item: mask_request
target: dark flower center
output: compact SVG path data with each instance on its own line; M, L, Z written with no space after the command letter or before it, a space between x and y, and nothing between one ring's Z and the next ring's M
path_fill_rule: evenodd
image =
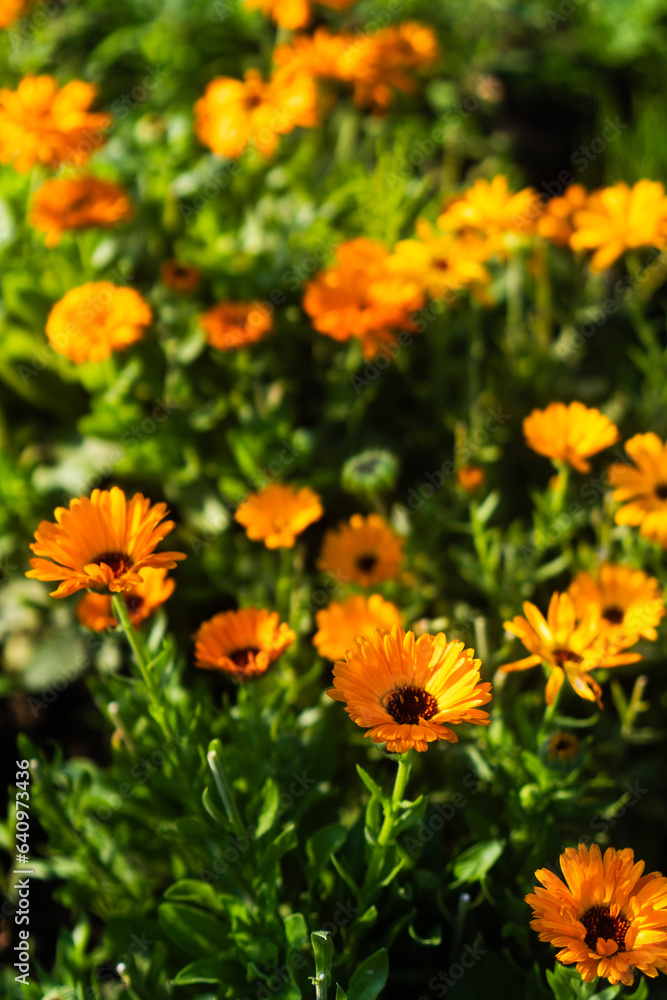
M578 664L584 661L582 656L566 649L559 649L554 651L552 655L555 662L562 667L567 662L572 662Z
M602 611L602 617L612 624L620 624L623 622L624 616L622 609L615 605L612 605Z
M172 271L175 277L185 277L189 276L190 272L190 268L184 265L178 264L173 264Z
M115 577L129 570L132 565L132 560L127 554L117 551L109 551L101 554L92 560L91 562L98 565L105 564L110 567Z
M355 467L355 471L359 474L371 474L375 472L378 464L378 459L372 458L358 462Z
M364 573L370 573L375 567L378 561L378 557L375 554L369 553L367 554L363 554L358 557L356 561L357 568Z
M446 271L449 267L449 262L444 259L434 259L432 263L434 268L442 271Z
M667 483L659 483L654 487L654 492L657 497L662 500L667 500Z
M239 668L243 669L247 667L251 661L260 651L260 649L256 647L247 647L228 654L228 658Z
M132 615L137 613L142 607L144 603L144 599L141 595L131 594L126 596L125 597L125 603L129 613Z
M88 205L90 201L89 195L82 195L73 201L70 206L70 211L76 211L80 210Z
M595 952L598 938L605 940L613 940L617 943L619 952L625 951L625 937L630 925L629 921L621 915L612 917L608 906L595 906L586 912L580 919L587 932L584 943Z
M579 749L579 743L575 736L567 733L558 733L553 736L549 745L549 756L564 759L576 757Z
M427 720L431 719L437 712L437 699L431 694L423 689L411 686L405 686L394 691L389 697L385 706L387 711L398 724L417 724L420 719Z

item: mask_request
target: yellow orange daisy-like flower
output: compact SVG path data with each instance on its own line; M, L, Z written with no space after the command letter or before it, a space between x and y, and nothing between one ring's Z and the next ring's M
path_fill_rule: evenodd
M0 162L12 163L18 172L25 173L37 162L54 168L66 163L77 166L84 165L105 140L104 131L108 129L113 118L105 112L92 113L88 109L98 92L93 85L77 80L69 82L59 90L56 82L50 75L26 76L15 91L0 87Z
M281 27L293 30L306 27L310 23L312 15L313 0L246 0L246 4L249 8L261 10L264 15L271 18ZM318 0L319 3L330 8L341 11L353 4L357 0Z
M222 351L231 351L262 340L272 330L273 320L270 312L261 302L243 303L221 302L210 309L200 317L200 322L210 345Z
M154 549L175 527L174 521L163 521L169 510L164 503L151 504L149 499L137 492L129 501L121 488L113 487L110 491L95 489L89 497L71 499L69 508L58 507L54 512L55 522L41 521L35 533L35 542L30 546L37 557L31 560L32 569L25 576L45 581L63 581L51 595L60 599L84 588L101 589L115 593L130 591L142 583L141 571L148 567L165 570L174 568L177 561L187 558L184 553L170 551L158 553Z
M45 182L34 196L29 221L34 228L46 233L45 244L49 247L56 247L65 231L97 227L108 227L132 217L132 207L126 193L120 186L93 176L58 178Z
M341 59L347 47L352 43L354 36L342 33L332 34L327 27L319 25L311 35L295 35L290 42L276 46L273 55L274 63L285 72L298 75L304 73L317 79L341 79L340 69Z
M248 70L243 81L227 77L217 78L209 84L203 97L195 103L196 132L200 141L218 155L239 158L248 145L252 144L263 157L270 158L276 150L279 136L293 131L297 126L312 127L317 124L317 90L309 74L279 70L266 82L257 70Z
M132 289L118 287L106 281L88 283L70 290L52 309L47 320L46 331L51 346L59 353L77 363L101 361L109 357L114 350L123 350L144 337L144 330L152 321L152 313L149 305L138 292Z
M383 111L390 107L393 101L393 88L409 94L416 89L414 75L415 71L429 68L438 60L439 48L435 33L431 27L414 22L403 22L383 29L373 34L352 35L346 43L338 61L338 73L341 79L351 82L354 86L354 100L357 105Z
M423 305L423 297L419 287L415 282L392 273L388 267L389 253L383 246L367 238L359 238L340 245L336 252L336 262L318 275L306 285L303 305L317 331L342 342L354 337L360 341L364 357L369 360L375 356L382 344L391 344L397 340L394 330L411 330L415 328L411 314Z
M588 195L586 190L582 185L574 184L567 188L562 196L551 198L537 222L537 233L558 246L567 246L574 230L573 214L585 206Z
M486 285L491 277L481 262L488 257L487 244L476 237L458 237L451 233L440 233L426 219L418 219L416 225L417 238L399 241L387 263L390 271L416 284L433 299L446 299L452 294L472 285Z
M566 463L580 472L589 472L591 467L586 459L618 441L618 428L598 410L576 401L568 405L556 402L548 405L545 410L534 410L523 422L523 429L527 444L534 451L556 461Z
M19 18L25 15L34 0L0 0L0 30L10 26Z
M140 571L141 583L122 594L133 625L137 626L145 620L172 595L175 587L174 581L167 577L167 570L147 567ZM79 621L83 626L98 632L117 627L118 623L112 611L111 595L89 591L79 602L76 608L76 614Z
M574 964L585 983L591 982L599 975L614 984L632 985L635 968L654 979L659 972L667 973L667 879L658 872L643 875L645 865L643 861L635 861L633 850L608 848L603 856L597 843L588 847L582 843L576 848L567 848L559 858L563 879L548 869L540 869L534 874L540 885L524 898L533 910L532 928L539 932L540 940L548 942L559 948L556 958L563 964Z
M201 271L195 266L182 263L176 260L170 260L163 263L160 273L160 277L163 284L171 290L184 294L195 290L199 285L201 278Z
M464 491L470 494L475 493L485 483L485 474L482 468L472 464L464 466L457 470L456 477L458 483Z
M615 463L610 467L608 475L610 485L614 487L612 495L613 499L625 504L615 512L616 524L639 526L641 535L648 540L658 542L663 548L667 548L667 447L655 433L637 434L626 442L625 450L635 464Z
M591 249L596 250L589 264L593 271L602 271L610 267L626 250L645 246L664 247L667 236L667 200L662 183L648 180L640 180L631 188L624 182L591 193L584 207L573 215L574 231L570 239L570 245L574 250Z
M297 637L285 622L280 624L278 612L250 607L242 610L222 612L202 624L196 634L196 666L205 669L221 670L240 682L252 679L264 673Z
M327 692L331 698L344 703L346 712L356 724L369 730L365 735L375 743L385 743L389 752L403 753L413 748L423 753L433 741L444 740L454 744L459 738L449 725L467 722L477 725L489 725L489 714L479 708L491 700L491 684L480 682L480 660L474 658L474 650L464 648L464 642L448 641L444 633L420 635L419 639L396 624L391 630L377 629L372 636L358 638L344 660L335 663L333 675L334 686Z
M541 663L550 670L545 697L547 704L553 705L566 677L576 694L583 699L596 702L602 708L600 687L590 675L591 670L602 667L608 668L639 661L641 656L635 653L621 653L617 638L601 629L599 605L589 604L582 616L578 618L571 594L555 592L551 598L546 619L535 605L529 602L522 604L525 617L517 616L511 621L504 622L504 628L519 638L529 652L529 656L502 666L500 671L513 672L528 669ZM624 636L623 647L633 644L638 637Z
M339 525L337 529L326 532L317 565L320 570L330 572L342 582L355 582L364 587L373 586L384 581L398 578L403 557L403 540L380 515L371 514L366 517L355 513L348 521Z
M570 585L568 591L573 601L577 617L582 618L592 604L599 608L602 628L610 633L621 647L626 637L642 637L652 641L658 639L656 629L665 613L664 596L661 591L659 581L643 572L626 566L605 563L600 567L597 579L585 571L580 571Z
M308 487L296 488L288 484L272 483L257 493L251 495L239 505L235 515L235 520L245 527L248 538L254 541L263 541L268 549L291 548L295 545L296 536L321 517L323 513L320 496Z
M497 175L490 181L479 179L461 196L451 200L436 222L441 230L476 235L488 240L488 253L502 251L508 235L523 236L532 235L541 212L541 201L539 195L530 187L517 192L511 192L506 175Z
M359 636L370 637L378 627L388 630L393 626L401 624L402 616L400 610L392 603L383 599L379 594L367 595L353 595L340 602L332 602L328 607L316 613L317 631L312 641L321 656L331 660L342 659Z

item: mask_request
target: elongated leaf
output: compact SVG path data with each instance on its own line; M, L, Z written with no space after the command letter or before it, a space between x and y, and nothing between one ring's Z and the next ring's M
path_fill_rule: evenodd
M205 882L194 879L183 879L170 886L165 892L165 898L174 901L191 903L218 912L224 912L224 908L211 885Z
M389 969L388 955L386 949L382 948L369 957L357 968L352 977L348 989L348 1000L376 1000L387 981Z
M474 845L458 856L453 865L453 870L456 880L450 886L454 888L469 882L480 881L493 866L503 853L505 842L497 839L481 842Z
M330 824L318 830L306 843L306 852L308 859L308 874L310 882L315 882L331 859L331 856L344 845L347 835L346 828L338 824Z
M272 778L268 778L262 790L263 802L259 817L255 834L257 840L271 829L275 821L279 807L279 790Z
M217 955L226 945L226 933L224 924L212 915L193 906L185 904L168 902L158 906L158 920L161 928L175 945L194 958L201 958Z
M356 768L358 773L366 787L373 797L384 803L388 801L381 788L367 772L357 763Z

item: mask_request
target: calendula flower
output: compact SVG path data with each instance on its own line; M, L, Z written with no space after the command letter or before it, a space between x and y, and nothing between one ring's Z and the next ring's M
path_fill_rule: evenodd
M326 532L317 565L320 570L330 572L343 582L353 581L364 587L372 586L387 580L396 579L399 574L403 556L403 539L389 526L384 518L376 514L371 514L366 517L355 513L348 522L339 525L337 529Z
M268 549L289 548L294 546L297 535L322 516L323 510L319 495L308 487L297 488L292 485L273 483L256 493L251 495L239 505L235 515L235 520L245 527L248 538L263 541Z
M395 625L388 631L378 628L372 636L358 638L344 660L335 663L333 675L334 686L327 692L331 698L343 702L347 713L356 724L369 730L365 735L375 743L385 743L389 752L403 753L414 747L419 752L425 751L429 743L439 740L455 743L459 739L449 725L467 722L477 725L489 725L489 715L478 707L491 701L491 684L480 682L480 660L474 658L474 650L464 648L464 642L447 641L445 634L425 634L416 639L415 634Z
M475 493L484 484L485 478L484 470L481 467L471 464L459 468L456 472L456 478L459 485L466 492L470 494Z
M276 150L279 136L291 132L298 126L311 127L317 124L317 94L314 82L308 74L279 70L266 82L257 70L247 70L244 81L226 77L215 78L208 86L203 97L195 103L196 132L200 141L218 155L233 158L239 158L248 145L252 144L263 157L270 158Z
M382 344L390 344L396 341L395 330L412 330L415 326L410 314L423 305L423 296L418 286L391 273L388 267L389 253L383 246L366 238L359 238L340 245L336 252L336 263L318 274L306 287L303 303L304 308L311 318L315 329L339 341L355 338L359 339L365 359L373 358Z
M54 168L66 163L77 166L84 165L105 140L104 132L111 124L111 116L103 112L93 113L88 110L98 91L92 84L77 80L69 82L59 90L56 82L50 75L26 76L15 91L0 87L0 162L12 164L18 172L25 173L37 162Z
M98 362L109 357L114 350L123 350L144 337L144 328L152 322L152 313L149 305L138 292L130 288L118 287L106 281L88 283L70 290L52 309L47 320L46 331L51 346L59 353L78 363L89 362Z
M353 646L356 638L372 636L377 628L388 630L393 626L401 623L402 616L400 610L392 603L383 599L379 594L367 595L353 595L340 602L331 602L328 607L316 613L317 631L312 641L322 657L332 660L342 659Z
M197 267L174 260L170 260L163 263L160 273L160 277L163 284L173 291L181 293L187 293L196 289L200 283L201 277L201 272Z
M550 736L541 747L541 755L547 764L558 770L569 770L578 764L582 755L582 745L574 734L566 731L557 731Z
M618 441L618 428L597 409L587 407L578 401L567 405L560 403L550 403L545 410L534 410L523 422L523 429L527 444L533 450L558 462L566 463L580 472L590 472L591 465L586 459Z
M398 241L388 262L389 271L415 283L432 298L448 301L453 294L473 285L483 285L489 283L490 275L480 262L488 257L488 244L474 235L459 237L452 233L438 232L426 219L418 219L416 225L417 238Z
M590 262L592 271L602 271L610 267L626 250L645 246L664 247L667 234L667 201L662 183L648 180L640 180L631 188L624 182L591 193L584 207L575 213L573 219L574 231L570 239L570 246L574 249L592 249L596 250Z
M145 620L172 595L175 587L174 579L168 578L166 568L158 569L147 567L140 571L141 583L122 594L132 623L135 627ZM76 615L82 625L95 631L103 631L117 627L118 623L113 613L110 594L89 592L79 602L76 608Z
M277 612L251 607L240 610L218 613L200 626L195 636L196 648L196 667L208 669L221 670L241 682L260 676L296 639L295 633L284 623L279 623L279 616Z
M246 4L249 8L261 10L264 15L271 18L281 27L294 30L308 26L311 20L312 14L313 0L246 0ZM353 4L357 0L318 0L318 3L327 7L341 11Z
M585 188L578 184L571 184L565 191L562 196L552 198L547 204L542 214L537 221L537 233L558 246L567 246L574 230L573 214L584 207L588 196Z
M26 14L31 4L35 0L0 0L0 30L10 26L17 20Z
M128 501L121 488L113 487L110 491L95 489L89 497L71 499L69 508L57 507L54 513L55 523L42 520L35 533L35 542L30 546L37 557L31 560L32 569L25 576L45 581L63 581L51 595L60 599L84 588L101 589L115 593L130 591L142 583L141 571L148 567L165 570L174 568L177 561L187 558L184 553L170 551L158 553L154 549L175 527L174 521L163 521L169 510L164 503L151 504L149 499L138 492Z
M612 498L625 504L615 514L616 524L639 526L641 535L648 540L657 542L667 549L667 446L653 432L645 434L637 434L626 442L625 450L635 464L613 463L609 470L609 483L614 488Z
M534 873L540 885L524 898L533 910L532 928L539 932L540 939L559 947L556 957L563 964L574 964L584 982L591 982L598 976L608 979L611 984L633 985L633 970L638 970L653 978L667 971L667 879L658 872L643 875L645 863L635 860L632 849L607 848L603 857L599 846L595 843L588 847L582 843L576 848L567 848L559 858L563 880L547 868Z
M439 57L439 47L435 33L431 27L414 22L403 22L375 32L353 36L344 47L338 62L338 76L354 84L354 100L357 105L384 112L393 102L393 88L408 93L413 92L416 88L414 72L432 67Z
M369 498L394 488L399 469L398 458L386 449L369 449L347 460L344 464L341 471L341 483L345 491L358 496Z
M273 322L271 312L261 302L243 303L221 302L210 309L200 317L200 322L210 345L222 351L231 351L262 340L272 330Z
M126 193L120 186L93 176L59 178L46 181L34 196L28 222L35 228L46 233L45 243L47 247L57 246L64 231L98 227L109 227L132 216L132 207Z
M578 618L571 596L567 593L560 594L556 592L551 597L546 620L535 604L528 602L523 603L524 617L517 616L511 621L504 622L504 628L519 638L531 655L500 667L504 673L525 670L542 663L549 669L549 675L545 696L547 704L553 705L566 677L576 694L583 699L596 702L602 708L600 687L590 675L591 670L601 667L613 667L638 661L642 657L635 653L621 653L614 637L601 627L599 605L590 604L582 616ZM624 647L633 642L623 642Z
M354 35L342 33L332 34L327 27L319 25L311 35L295 35L290 42L276 46L273 53L274 64L287 73L298 75L303 73L318 79L341 79L340 69L341 59L347 47L353 43Z
M665 613L664 600L658 580L641 571L625 566L605 563L600 567L597 579L585 571L580 571L568 588L578 617L582 618L591 604L599 608L602 628L608 631L621 646L625 637L641 637L655 642L658 636L656 627Z
M541 211L540 198L532 188L527 188L515 193L510 191L507 176L497 175L490 181L479 179L461 196L451 200L436 222L441 230L467 234L486 239L488 253L501 251L505 246L507 236L525 236L533 233Z

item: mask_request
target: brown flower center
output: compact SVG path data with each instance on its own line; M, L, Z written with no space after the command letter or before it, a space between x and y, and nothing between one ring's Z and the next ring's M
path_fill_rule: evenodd
M667 483L659 483L654 487L654 492L657 497L662 500L667 500Z
M78 211L89 205L90 201L90 197L87 195L82 195L73 201L70 205L70 211Z
M228 657L239 669L245 669L251 661L260 651L260 649L256 647L248 647L228 653Z
M446 271L449 267L449 262L444 259L434 259L432 263L433 267L437 269L442 271Z
M609 906L594 906L579 919L586 929L585 944L595 952L598 938L601 938L606 941L613 940L617 943L619 952L625 951L625 937L630 925L629 921L621 915L611 916Z
M612 624L621 624L624 618L624 614L622 609L615 605L613 605L606 608L602 611L602 617Z
M572 662L578 664L583 662L583 657L567 649L557 649L552 653L553 660L561 667L567 662Z
M364 573L371 573L377 564L378 558L375 554L371 553L359 555L356 561L357 568Z
M556 733L551 739L549 745L549 757L556 757L563 760L576 757L579 750L579 742L576 737L571 734L565 733Z
M106 564L112 571L115 577L120 575L130 569L132 565L132 560L127 554L117 551L109 551L103 553L90 561L98 565Z
M125 595L125 603L129 613L132 615L136 614L142 607L144 603L144 598L140 595L134 594Z
M430 693L420 688L412 686L405 686L394 691L387 700L385 706L387 711L398 724L417 724L420 719L427 720L431 719L437 712L437 699Z

